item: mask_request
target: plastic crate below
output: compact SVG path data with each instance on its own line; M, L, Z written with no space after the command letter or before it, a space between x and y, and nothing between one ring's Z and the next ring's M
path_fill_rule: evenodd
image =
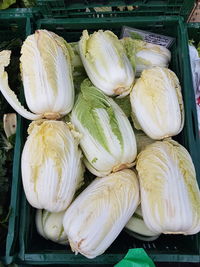
M19 222L20 208L21 186L20 171L20 154L23 140L19 137L23 134L23 125L21 122L21 118L22 117L18 116L17 121L17 130L15 142L14 155L12 175L13 176L8 178L11 179L12 177L11 197L9 209L10 209L9 216L9 221L7 233L6 243L1 247L0 254L0 259L3 263L8 264L14 261L17 254L19 248L18 244ZM10 15L10 13L4 12L0 14L0 40L1 44L6 41L10 41L18 37L22 42L26 37L31 32L30 19L23 15L23 17ZM20 47L18 51L20 57ZM14 77L11 79L16 80ZM15 56L18 57L18 54Z
M37 233L35 225L35 209L30 206L26 200L24 193L23 193L21 205L20 224L20 233L19 237L20 243L20 250L17 262L25 264L41 265L48 264L64 264L89 265L93 266L100 265L104 266L108 264L114 265L122 259L130 248L142 247L155 262L200 262L200 256L199 235L190 236L178 235L161 235L160 238L152 242L142 242L131 237L123 231L109 248L101 255L92 260L86 258L80 254L76 255L70 250L69 246L62 246L46 240ZM161 16L159 17L129 17L103 18L71 19L43 19L37 21L37 29L46 29L54 32L65 38L68 42L79 41L83 29L87 29L92 32L98 29L110 29L120 37L122 25L128 26L174 37L176 40L171 48L172 56L170 67L177 75L181 83L185 109L185 124L181 133L174 138L187 148L191 155L196 169L199 184L200 184L199 143L194 96L192 88L192 84L191 75L189 67L189 59L187 43L188 43L186 29L181 18ZM21 140L25 141L25 136L20 136ZM20 122L24 124L25 120Z
M160 16L158 15L167 16L173 15L176 16L183 16L186 20L194 6L194 0L164 0L166 1L158 0L126 0L128 1L118 0L120 1L112 0L107 1L103 0L98 1L90 0L37 0L37 4L41 9L42 13L44 17L59 18L64 18L96 17L103 16L107 17L124 16L133 16L137 15L142 16L153 16L151 15Z

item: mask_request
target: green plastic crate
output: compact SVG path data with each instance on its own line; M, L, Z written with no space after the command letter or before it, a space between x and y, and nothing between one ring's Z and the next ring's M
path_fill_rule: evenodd
M130 0L123 1L109 0L110 1L101 0L97 1L91 0L37 0L37 4L41 7L42 13L45 17L50 17L59 18L66 17L70 18L77 17L93 17L104 16L108 17L119 16L133 16L138 15L142 16L163 15L169 16L170 15L180 15L186 19L190 13L194 5L194 0ZM95 8L104 7L110 7L109 10L100 11Z
M17 243L19 228L18 230L19 220L20 201L21 189L21 180L19 179L20 171L20 167L19 163L20 159L20 153L22 146L23 139L21 139L23 125L21 122L21 118L22 117L18 116L17 121L17 127L16 142L14 150L13 172L12 179L11 197L10 204L10 213L6 246L4 250L0 252L0 260L7 264L12 262L16 256L18 249L18 243ZM19 38L23 40L30 34L31 30L30 23L30 19L23 15L18 17L12 15L5 12L6 13L0 14L0 42L8 41L14 38Z
M158 240L151 242L142 242L131 237L123 231L115 241L104 254L91 260L86 258L79 254L75 256L71 251L69 247L56 244L43 238L37 233L35 225L35 209L29 205L22 190L22 195L20 219L19 248L19 252L17 262L23 264L43 265L44 264L68 264L80 266L85 265L97 266L98 265L106 266L108 264L113 265L122 259L130 248L143 247L155 262L200 262L200 252L199 235L188 236L178 235L162 235ZM187 148L191 155L197 172L198 183L200 184L200 166L199 162L200 154L200 148L197 125L196 111L192 86L192 80L189 65L187 30L183 22L183 18L172 16L161 16L155 17L153 16L139 17L109 17L89 18L42 19L37 21L36 29L46 29L54 32L64 37L66 40L71 42L79 40L83 29L87 29L91 32L100 28L111 30L120 36L122 26L128 26L171 36L175 38L175 42L171 48L172 56L170 67L178 75L182 87L185 109L185 123L183 131L175 138ZM26 137L25 135L18 136L22 144ZM20 122L21 127L27 122L23 119ZM16 157L20 158L20 152L16 150ZM20 181L21 176L17 177ZM14 168L18 168L17 164Z

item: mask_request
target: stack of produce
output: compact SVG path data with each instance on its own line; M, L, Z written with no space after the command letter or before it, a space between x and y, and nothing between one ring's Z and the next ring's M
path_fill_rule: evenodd
M200 194L191 157L185 148L171 138L182 130L184 122L184 110L180 84L176 74L167 68L171 52L158 46L150 46L140 40L140 50L137 42L119 40L113 32L100 30L90 35L85 29L79 42L71 45L54 33L44 30L37 30L34 34L29 36L22 45L21 66L22 78L28 111L21 105L9 87L7 74L3 68L9 64L10 51L4 51L4 56L0 65L1 77L0 89L6 99L20 115L32 121L28 129L29 135L24 146L21 163L23 186L27 199L32 206L40 210L36 212L36 223L38 231L44 238L63 244L69 244L75 253L80 253L89 258L93 258L104 253L124 228L132 235L142 239L147 238L155 239L161 234L194 234L200 231ZM96 177L87 187L82 190L88 172L84 173L85 167ZM139 59L148 54L153 59L146 61ZM74 88L76 82L76 94Z

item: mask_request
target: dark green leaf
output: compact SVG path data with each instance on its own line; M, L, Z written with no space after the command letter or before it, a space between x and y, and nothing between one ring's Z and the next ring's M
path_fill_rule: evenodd
M16 3L16 0L4 0L0 1L0 9L6 9L12 5L12 4Z

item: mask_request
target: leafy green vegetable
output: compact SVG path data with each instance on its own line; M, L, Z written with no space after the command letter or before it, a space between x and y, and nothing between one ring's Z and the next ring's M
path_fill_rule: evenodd
M121 145L123 145L122 137L117 120L115 116L114 110L109 101L109 98L106 96L99 90L94 86L92 84L89 79L85 79L81 86L81 94L80 94L76 104L76 109L80 120L83 126L87 128L90 134L109 152L109 148L106 137L97 113L97 110L104 109L107 113L109 117L109 122L113 132L118 139ZM84 108L84 113L81 112Z
M26 8L35 6L36 4L36 0L19 0L21 1L17 1L23 6L21 7L26 7Z
M134 32L130 32L130 36L132 39L143 40L145 39L142 37L143 36L138 33Z
M195 41L192 39L188 41L189 45L194 45Z
M12 4L16 3L16 0L1 0L0 3L0 9L6 9L12 5Z
M81 83L87 78L87 74L83 72L82 73L80 72L81 73L76 76L75 76L73 72L73 78L75 93L76 97L80 92L81 87Z
M129 95L123 98L116 98L114 99L115 101L120 107L128 118L129 117L131 116L131 106L130 99Z
M115 102L112 98L107 96L93 85L89 79L85 79L81 85L81 91L73 108L70 118L72 123L77 131L81 133L80 145L85 156L84 161L87 168L95 175L99 177L103 177L111 172L115 172L124 168L131 166L136 156L136 145L134 133L128 119L120 107Z
M18 7L22 7L22 8L26 7L26 8L35 6L36 4L36 0L0 0L0 10L6 9L11 7L11 6L16 8Z

